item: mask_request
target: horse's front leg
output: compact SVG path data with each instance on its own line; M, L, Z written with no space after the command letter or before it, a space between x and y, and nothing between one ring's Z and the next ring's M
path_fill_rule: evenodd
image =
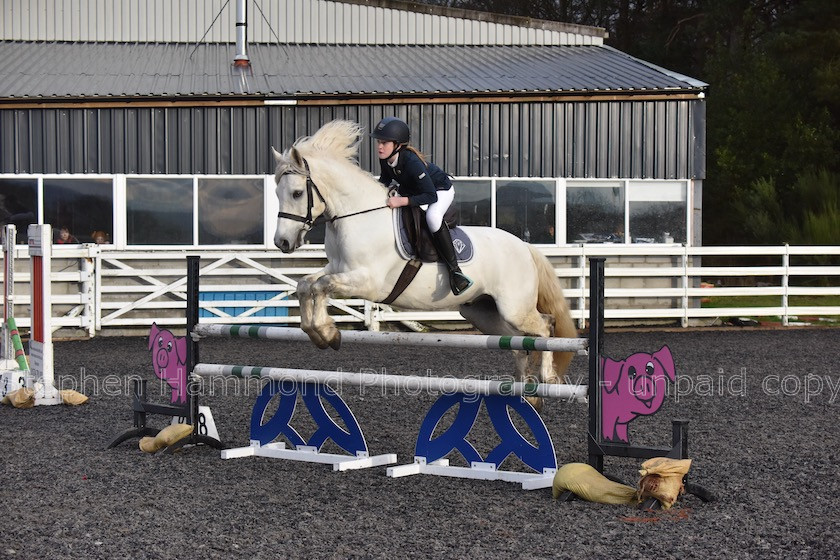
M310 290L312 306L312 314L311 327L321 342L320 345L310 332L310 337L320 349L329 346L336 350L340 347L341 335L334 321L327 312L327 302L330 297L369 297L370 287L370 276L366 270L355 270L346 272L331 274L325 274L310 284Z
M297 288L297 296L299 301L300 323L300 328L305 332L316 347L323 349L327 348L329 345L328 341L323 338L315 326L316 308L316 304L312 288L313 283L324 275L324 270L305 276L298 281Z

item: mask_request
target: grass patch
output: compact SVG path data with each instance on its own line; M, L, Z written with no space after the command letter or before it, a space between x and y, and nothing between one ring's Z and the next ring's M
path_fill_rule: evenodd
M730 297L720 296L705 298L707 300L702 302L700 307L725 309L731 308L768 307L781 306L781 296L769 295L771 296L734 296ZM788 297L788 306L840 306L840 296L806 296L798 295ZM800 316L797 320L819 326L837 326L840 322L840 316L829 316L811 317ZM745 315L762 323L780 323L782 319L780 316L753 316ZM721 313L721 317L725 317L725 313Z
M771 307L781 305L781 296L768 295L766 296L735 296L727 297L723 296L709 297L708 300L701 303L701 307L708 308L758 307ZM840 296L811 296L797 295L788 297L788 306L840 306Z

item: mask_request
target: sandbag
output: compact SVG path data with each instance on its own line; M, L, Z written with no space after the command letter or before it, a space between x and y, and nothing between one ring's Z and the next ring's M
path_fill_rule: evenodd
M149 453L154 453L179 441L185 437L189 436L193 431L192 425L186 424L172 424L162 429L155 437L146 436L140 439L139 446L142 451Z
M61 399L64 404L71 405L78 405L85 404L89 399L89 397L81 393L74 390L66 389L68 390L60 390L59 392Z
M552 490L552 496L556 499L567 489L584 500L607 504L631 504L637 502L636 489L610 480L589 464L581 463L569 463L561 467L555 475Z
M641 501L649 497L657 498L665 510L670 508L684 491L683 478L691 466L691 459L674 459L662 457L656 457L644 462L639 472L641 476L637 493L638 499Z
M147 436L140 439L139 444L139 449L147 453L154 453L163 447L156 441L156 438L151 436Z
M192 425L188 424L171 424L159 432L155 437L156 440L161 443L164 448L172 445L185 437L189 436L193 431Z
M24 387L11 392L4 397L2 401L3 404L9 404L17 408L32 408L35 403L35 393L34 389L26 388Z

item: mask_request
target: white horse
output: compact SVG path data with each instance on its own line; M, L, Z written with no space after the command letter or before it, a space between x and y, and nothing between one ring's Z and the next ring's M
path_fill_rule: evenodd
M356 160L362 129L358 124L347 121L331 121L312 136L300 139L282 154L272 148L276 161L276 192L280 209L274 243L285 253L291 253L298 248L315 218L322 215L327 219L325 245L328 263L323 269L300 280L297 289L300 306L301 327L317 347L339 349L340 332L327 312L327 299L331 297L359 297L375 302L382 302L393 289L406 263L397 251L391 211L385 204L388 193L375 177L358 166ZM531 246L505 231L487 227L464 227L474 245L474 257L461 268L474 282L473 286L457 297L450 292L448 271L442 263L422 266L413 281L393 302L394 307L408 309L458 310L464 318L485 334L576 337L577 333L556 275L547 258ZM542 352L540 377L543 382L562 382L564 373L573 354L569 352ZM529 379L527 351L515 351L516 379Z

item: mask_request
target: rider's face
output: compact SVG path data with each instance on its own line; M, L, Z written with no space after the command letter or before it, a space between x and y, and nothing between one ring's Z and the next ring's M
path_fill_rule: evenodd
M397 146L396 142L390 141L386 141L377 139L376 144L377 152L379 159L386 159L393 153Z

